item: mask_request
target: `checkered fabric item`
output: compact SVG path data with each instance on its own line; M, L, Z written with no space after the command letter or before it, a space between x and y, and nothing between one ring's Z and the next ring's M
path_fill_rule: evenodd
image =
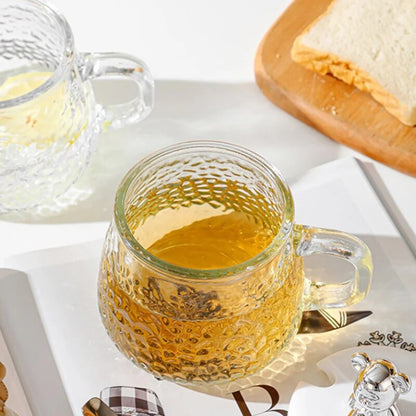
M158 397L155 392L144 388L118 386L114 386L103 389L100 395L101 400L115 412L118 416L165 416L164 412Z

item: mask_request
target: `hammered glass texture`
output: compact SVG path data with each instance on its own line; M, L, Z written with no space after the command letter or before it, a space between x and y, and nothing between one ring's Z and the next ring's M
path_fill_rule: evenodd
M94 100L90 83L82 81L73 57L72 43L66 44L68 36L62 23L51 14L46 12L36 3L5 0L0 3L0 85L9 78L33 73L46 75L45 82L56 70L60 76L58 80L51 88L41 94L34 94L33 98L19 104L19 99L12 105L0 109L0 212L4 212L23 209L37 205L42 201L50 201L67 190L79 177L88 163L94 144L94 137L97 133L97 125Z
M1 14L0 23L0 65L1 71L14 70L28 66L32 68L40 68L53 72L58 65L65 50L65 34L64 29L60 28L53 16L46 13L40 13L39 6L33 3L22 3L17 1L2 0L0 7Z
M292 244L289 239L274 255L255 270L249 268L236 274L229 273L213 280L184 277L159 270L140 259L126 247L113 221L106 236L98 286L99 304L103 321L108 333L120 350L135 363L151 371L154 375L181 383L216 383L246 376L267 365L287 344L297 332L302 312L303 276L303 264L301 259L295 257ZM223 156L219 154L203 156L177 154L167 158L163 162L148 165L129 186L125 202L126 218L132 232L148 217L165 208L203 204L227 208L251 214L277 231L282 207L280 196L273 187L269 177L255 172L250 162L237 157Z
M200 156L184 155L167 157L162 164L146 166L146 171L132 182L125 203L129 227L133 230L146 220L148 216L169 207L174 208L181 206L200 205L207 203L216 208L222 206L226 209L231 209L253 215L263 220L273 231L277 233L284 205L281 196L277 193L274 185L266 173L262 175L253 171L253 165L248 161L228 158L224 155ZM129 216L131 206L135 206L140 213L140 217L133 217Z

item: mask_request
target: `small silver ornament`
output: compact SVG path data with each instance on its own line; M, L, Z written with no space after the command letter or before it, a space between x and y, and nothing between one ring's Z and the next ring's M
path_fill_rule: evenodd
M411 380L404 374L398 372L394 364L388 360L382 359L371 360L367 354L363 353L354 353L351 359L352 365L358 372L358 377L354 384L353 391L349 400L349 404L352 409L348 416L400 416L400 412L396 404L400 394L404 394L410 391L411 387Z

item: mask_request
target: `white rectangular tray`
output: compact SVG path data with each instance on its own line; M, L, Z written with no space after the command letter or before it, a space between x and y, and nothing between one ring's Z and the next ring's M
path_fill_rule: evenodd
M353 159L345 159L313 169L292 185L297 222L323 227L336 228L356 234L368 244L373 254L375 267L373 284L370 294L362 303L350 309L371 310L373 315L348 327L324 334L298 335L288 350L265 370L249 379L215 387L191 389L156 379L131 363L119 352L107 336L100 321L96 297L96 284L102 241L31 253L7 259L8 270L0 270L0 325L10 349L34 416L61 415L81 415L81 407L89 399L98 395L104 387L115 385L128 385L150 388L158 394L167 416L213 416L241 416L242 412L235 399L235 392L240 391L252 414L264 412L271 407L276 410L287 409L291 395L298 382L303 381L318 385L327 385L330 381L316 366L317 362L334 352L354 346L369 339L372 331L383 333L400 332L406 341L416 343L416 325L413 318L416 312L415 258L387 212L357 161ZM315 273L326 278L340 275L342 270L350 272L343 262L322 256L316 256L307 262L307 273ZM279 401L272 405L270 393L258 385L268 385L279 393Z

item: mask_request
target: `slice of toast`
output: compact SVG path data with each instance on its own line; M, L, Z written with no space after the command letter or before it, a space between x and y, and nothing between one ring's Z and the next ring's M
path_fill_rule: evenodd
M334 0L325 13L313 22L296 38L291 51L292 60L320 74L330 74L363 91L368 92L388 111L403 123L412 126L416 124L416 23L416 0Z

